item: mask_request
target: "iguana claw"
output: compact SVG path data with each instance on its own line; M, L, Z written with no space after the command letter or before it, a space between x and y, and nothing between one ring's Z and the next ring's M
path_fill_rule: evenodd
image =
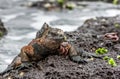
M30 62L26 62L24 63L23 63L18 67L15 69L21 70L26 69L30 69L28 68L33 67L33 64Z
M102 59L102 56L99 56L93 53L89 53L86 52L82 53L82 57L85 58L95 58Z
M88 62L86 61L79 56L77 55L74 56L71 56L70 59L75 62L81 64L79 63L83 64L86 64Z

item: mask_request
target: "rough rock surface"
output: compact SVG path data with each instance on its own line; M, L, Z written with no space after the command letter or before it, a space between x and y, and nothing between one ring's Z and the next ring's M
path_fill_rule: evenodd
M2 37L2 36L7 34L7 31L5 27L4 26L3 22L0 20L0 37Z
M71 32L65 32L69 40L70 39L79 49L83 50L82 49L86 51L91 53L95 53L95 50L100 47L103 47L108 49L108 53L104 55L107 56L114 58L117 64L117 66L115 67L110 67L112 66L108 64L108 61L101 59L97 59L89 60L88 64L78 64L71 61L66 57L62 56L54 55L56 56L50 56L41 61L36 64L38 65L33 67L33 66L28 69L20 70L22 71L13 70L9 73L6 73L0 77L2 79L7 79L5 78L14 79L120 79L120 61L118 58L117 60L117 55L120 55L120 38L119 40L115 42L116 41L107 40L101 37L104 35L104 34L113 32L117 32L119 37L120 37L120 16L115 16L117 17L102 17L91 19L86 20L84 24L75 31Z
M114 0L68 0L71 1L103 1L108 2L112 2Z
M70 1L101 1L108 2L112 3L114 1L112 0L67 0ZM119 3L119 0L118 1Z
M77 5L75 3L73 3L73 1L72 1L72 5L69 3L69 5L68 5L68 3L70 1L64 0L62 1L62 0L60 2L56 0L51 1L51 0L34 1L27 4L26 6L28 6L28 7L33 7L33 8L43 9L44 10L50 11L50 10L62 10L62 9L69 9L70 10L74 8L74 5ZM70 5L70 6L69 6Z
M87 1L91 2L98 1L106 2L114 4L120 4L120 1L118 0L119 1L115 0L117 1L111 0L62 0L64 1L60 0L63 2L61 3L60 3L56 0L51 1L53 0L40 0L42 1L37 0L39 1L34 1L27 4L28 7L31 7L41 9L49 11L47 10L51 11L49 10L60 10L67 9L71 10L80 6L81 6L85 7L79 3L82 1Z

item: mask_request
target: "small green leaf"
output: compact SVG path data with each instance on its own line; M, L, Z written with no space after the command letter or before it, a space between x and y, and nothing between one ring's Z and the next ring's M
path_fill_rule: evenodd
M111 59L109 58L111 57L106 56L102 59L107 60Z
M66 6L66 8L70 10L74 9L76 5L73 3L67 3Z
M114 27L119 28L120 26L120 24L117 23L113 25L116 26Z
M58 0L56 1L60 4L62 4L66 1L62 0Z
M108 52L109 51L105 48L99 48L95 51L97 55L98 54L104 54Z
M107 61L109 62L107 63L113 67L117 66L117 65L114 59L112 58L111 58Z
M118 54L117 59L120 59L120 55L119 56Z
M67 37L65 36L64 35L64 40L67 41Z

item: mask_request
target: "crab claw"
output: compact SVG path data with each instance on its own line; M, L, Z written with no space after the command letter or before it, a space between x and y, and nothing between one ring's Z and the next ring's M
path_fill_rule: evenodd
M86 61L79 56L77 55L73 55L75 56L72 56L71 55L70 60L79 64L81 63L82 64L87 64L87 61Z

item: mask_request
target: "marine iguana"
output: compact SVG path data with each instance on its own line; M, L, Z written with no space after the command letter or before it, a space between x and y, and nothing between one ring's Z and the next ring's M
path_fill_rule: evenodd
M92 57L101 58L93 54L87 53L83 51L78 48L75 47L72 43L73 42L67 41L67 39L63 31L63 30L56 28L49 27L49 25L45 23L44 24L40 31L37 32L36 37L36 38L32 40L29 44L21 48L21 52L20 53L13 61L8 67L2 74L3 74L10 71L10 70L14 69L18 67L26 67L30 65L32 61L39 61L45 58L50 55L62 55L69 56L70 60L77 63L81 63L84 64L88 62L81 57L85 56L88 57ZM80 55L77 54L80 53Z

